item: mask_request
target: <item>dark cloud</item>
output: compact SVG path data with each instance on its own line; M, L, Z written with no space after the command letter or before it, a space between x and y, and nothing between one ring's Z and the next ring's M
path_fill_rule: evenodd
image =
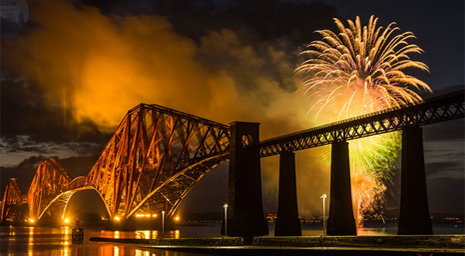
M25 159L15 167L0 167L0 190L3 194L10 178L17 178L20 189L23 194L27 194L30 185L32 181L39 163L46 158L40 155L38 156L33 156Z
M0 124L1 135L2 139L6 140L11 144L20 139L16 138L17 135L29 136L28 140L35 142L52 142L56 143L73 142L82 142L105 143L109 138L109 134L101 133L96 124L87 119L78 122L72 118L72 109L66 109L57 102L51 102L46 97L41 87L36 83L32 82L25 78L6 70L2 69L0 104L2 122Z
M465 153L463 152L449 152L452 150L446 150L442 151L434 150L426 151L425 149L425 153L430 152L431 152L428 156L429 158L438 159L457 160L464 160L465 158Z
M33 178L36 173L39 163L47 158L42 155L37 156L32 156L24 160L17 165L13 167L0 167L0 191L4 192L7 184L10 178L17 178L20 188L23 194L27 194L27 193L32 182ZM91 156L86 156L65 158L61 159L57 157L52 157L58 160L58 161L67 172L74 178L80 176L86 176L89 172L97 160L100 155L93 155Z
M97 7L107 15L158 15L166 17L174 27L177 33L184 35L196 40L212 31L218 31L222 29L230 29L238 32L242 39L252 42L257 42L284 38L295 41L299 45L309 43L311 39L315 39L314 30L323 28L334 27L332 18L340 17L335 7L318 1L312 2L299 2L271 0L211 1L199 0L187 1L183 0L155 1L111 1L101 0L97 1L81 0L80 4Z
M425 167L427 179L451 178L454 179L465 179L465 158L464 152L456 149L444 148L446 149L436 149L434 148L429 150L425 151ZM432 142L431 145L435 145ZM441 143L445 144L444 142Z
M100 156L99 153L98 155L84 156L73 157L60 159L59 162L68 173L74 178L80 176L87 176L93 166L97 161Z
M427 171L427 175L429 175L436 172L441 170L445 170L456 169L459 165L458 163L454 162L435 162L431 163L426 163L424 168L431 171Z
M46 155L50 156L64 150L74 151L79 155L97 154L101 151L111 135L110 133L101 132L93 121L86 119L79 121L79 122L72 118L72 109L66 109L57 102L50 102L46 97L41 87L36 83L30 81L26 78L4 69L2 69L2 75L0 87L1 92L0 97L0 110L1 114L0 131L1 145L0 150L1 154L21 153L21 152Z

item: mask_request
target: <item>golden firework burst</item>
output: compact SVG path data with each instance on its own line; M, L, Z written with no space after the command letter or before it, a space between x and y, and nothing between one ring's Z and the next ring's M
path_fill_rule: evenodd
M414 90L424 90L432 92L431 88L424 82L415 77L404 73L405 69L411 68L429 71L427 65L419 61L412 60L409 55L423 53L419 46L406 42L416 37L411 32L397 33L400 29L393 22L384 29L377 26L377 18L371 15L367 26L362 27L360 18L356 17L355 22L348 20L347 28L339 19L334 19L339 31L338 35L330 30L321 30L315 31L322 36L321 40L311 42L301 55L308 57L294 72L305 77L302 88L308 97L311 103L308 114L313 117L316 125L324 124L388 108L400 107L421 102L421 98ZM398 134L392 133L351 141L350 150L353 196L354 202L358 215L358 221L362 220L362 213L375 203L374 198L385 191L384 177L392 175L393 159L397 158L399 139Z

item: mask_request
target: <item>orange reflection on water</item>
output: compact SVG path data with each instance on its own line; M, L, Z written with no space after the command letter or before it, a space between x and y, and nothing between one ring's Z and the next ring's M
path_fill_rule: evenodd
M15 236L16 234L15 229L14 227L10 225L10 229L8 235L9 235L9 239L7 240L14 241L16 240Z
M135 256L158 256L154 253L150 253L149 251L142 251L138 249L136 249L135 252Z
M28 227L28 235L29 233L28 240L28 244L29 244L33 243L34 239L34 227Z
M141 231L136 231L135 234L135 238L142 239L154 239L158 238L158 231L156 230L143 230Z
M60 251L61 252L61 256L68 256L70 255L69 248L71 237L70 232L70 228L68 227L61 227L61 235L62 235L60 243L61 245L62 243L63 247Z
M28 235L29 233L28 240L28 245L27 243L28 251L28 256L32 256L33 255L32 251L32 247L34 243L34 227L28 227Z

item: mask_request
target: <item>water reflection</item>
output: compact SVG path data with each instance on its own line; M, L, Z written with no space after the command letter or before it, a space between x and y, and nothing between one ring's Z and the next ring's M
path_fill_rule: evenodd
M136 249L135 254L135 256L158 256L154 253L150 253L149 251L142 251L138 249Z
M120 256L124 255L151 256L192 256L193 254L182 252L176 252L153 249L131 244L95 242L88 241L90 237L123 238L154 239L159 237L162 233L155 230L119 231L109 231L98 229L84 229L84 240L82 244L72 244L72 229L66 227L60 228L30 227L0 227L0 255L61 256L88 255ZM220 225L214 226L181 226L179 230L165 232L165 237L175 238L188 237L220 237ZM367 228L359 228L357 232L359 236L370 235L392 235L396 234L396 225L384 225ZM435 234L464 234L464 229L463 224L458 227L442 225L434 228ZM322 233L322 228L317 226L307 225L302 225L302 232L303 236L320 236ZM270 235L274 235L274 225L270 225Z
M123 238L154 239L159 237L161 233L155 230L121 231L109 231L98 229L84 229L84 240L82 244L72 244L72 229L68 227L55 228L43 227L16 227L10 226L8 227L1 227L0 232L0 255L18 255L61 256L84 255L93 255L118 256L127 255L158 256L162 255L169 256L185 256L190 254L166 252L149 248L145 249L132 244L121 244L97 242L88 241L90 237ZM165 237L174 238L181 238L181 233L179 229L165 233ZM215 230L212 234L219 234L219 230Z

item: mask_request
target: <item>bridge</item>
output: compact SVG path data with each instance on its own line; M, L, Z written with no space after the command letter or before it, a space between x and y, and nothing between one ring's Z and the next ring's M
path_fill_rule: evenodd
M28 218L38 220L47 216L63 215L70 197L77 191L91 189L99 193L111 218L129 219L137 213L151 213L166 212L168 217L172 217L180 203L195 183L220 163L230 160L228 199L230 210L228 221L228 234L243 236L263 235L268 233L268 227L263 215L260 170L260 158L276 155L280 155L280 183L276 235L300 235L300 226L297 210L294 151L326 145L332 146L330 209L328 224L328 235L356 235L355 224L352 211L348 149L349 140L395 131L402 130L402 178L399 234L428 234L432 233L426 194L422 138L420 126L465 117L464 90L428 99L420 104L385 110L266 140L259 141L259 123L233 122L229 126L160 106L143 104L129 110L87 177L72 178L54 159L47 159L40 164L27 195L22 195L15 178L9 181L2 202L1 221L13 221L25 217L24 208L28 208Z
M111 219L115 218L128 219L137 212L142 214L165 211L168 218L172 217L180 203L197 181L219 164L227 160L229 155L229 126L157 105L140 104L127 113L95 164L86 177L72 178L55 159L46 159L40 163L27 195L22 195L15 179L10 180L6 189L2 203L1 221L15 221L21 216L18 204L27 202L29 206L29 218L36 221L44 218L61 219L64 215L67 204L74 193L83 190L96 190L101 197Z

